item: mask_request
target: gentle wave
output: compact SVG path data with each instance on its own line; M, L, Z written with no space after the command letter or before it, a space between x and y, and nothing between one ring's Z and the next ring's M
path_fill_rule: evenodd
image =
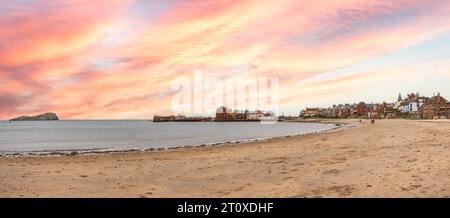
M331 125L334 127L327 129L305 133L295 134L288 134L279 136L271 137L263 137L247 139L237 140L233 140L220 142L206 143L191 145L171 146L157 147L145 148L141 148L137 146L128 148L117 148L95 149L76 149L54 150L27 151L23 151L19 152L15 151L10 151L0 152L0 156L13 157L45 156L64 156L85 155L96 154L117 153L140 152L151 151L155 151L172 150L193 148L208 147L225 145L234 144L241 144L255 142L266 141L289 137L310 135L335 130L342 127L340 125L328 124L323 125Z

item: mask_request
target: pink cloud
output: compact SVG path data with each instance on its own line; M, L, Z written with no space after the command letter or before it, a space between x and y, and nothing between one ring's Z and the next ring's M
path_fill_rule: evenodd
M220 0L212 1L179 1L150 20L131 21L144 18L128 15L133 2L126 0L108 1L108 5L99 1L73 0L64 2L44 1L24 4L0 5L0 25L7 28L0 28L0 80L5 84L0 89L0 119L32 112L56 111L64 118L148 118L155 113L170 110L170 81L178 76L190 76L195 69L203 70L207 75L225 76L233 72L241 76L278 77L282 80L281 92L286 94L286 98L301 98L306 92L296 83L329 71L347 67L425 40L449 29L450 4L445 1L427 1L411 0L382 2L369 0L319 1L253 1ZM342 87L349 78L343 77L332 80L324 80L306 86L318 90L326 86ZM368 73L351 79L361 81L377 78ZM331 91L325 91L317 95L330 96Z

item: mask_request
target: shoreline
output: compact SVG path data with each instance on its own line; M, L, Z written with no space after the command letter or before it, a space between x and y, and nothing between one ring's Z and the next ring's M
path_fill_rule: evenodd
M326 130L319 131L315 131L308 133L291 134L273 137L268 137L238 140L229 141L212 143L208 143L193 145L186 145L170 147L145 148L139 149L140 148L120 149L97 149L75 150L59 150L35 151L13 152L0 152L0 158L11 158L34 157L44 157L67 156L92 155L112 154L131 153L154 152L160 152L172 150L179 150L201 148L207 147L230 146L242 144L246 144L269 141L274 140L285 138L294 137L300 137L309 135L314 134L320 134L334 131L346 128L349 124L342 122L327 122L317 121L315 122L307 122L310 123L320 123L328 125L334 125L334 127ZM294 121L287 121L290 122L296 122Z
M234 145L201 147L150 152L138 152L44 157L0 158L0 197L245 197L434 197L450 197L450 135L450 122L435 121L425 122L402 120L387 120L377 121L373 126L367 120L360 124L357 120L351 121L346 120L350 125L328 132Z

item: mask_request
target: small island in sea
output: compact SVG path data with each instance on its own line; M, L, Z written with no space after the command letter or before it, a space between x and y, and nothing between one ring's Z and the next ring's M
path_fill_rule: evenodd
M50 112L46 113L33 116L22 116L11 119L8 121L37 121L54 120L59 120L58 116L54 113Z

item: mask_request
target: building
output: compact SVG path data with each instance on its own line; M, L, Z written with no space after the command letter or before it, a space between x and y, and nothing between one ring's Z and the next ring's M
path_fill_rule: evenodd
M216 116L215 121L259 121L263 119L263 118L270 117L274 116L275 115L270 112L266 112L259 110L250 111L248 110L233 110L229 108L222 106L223 107L219 107L216 111Z
M427 97L421 96L417 93L418 94L410 93L412 94L408 94L408 97L401 101L399 106L398 109L401 113L419 113L419 109L428 99Z
M368 109L367 105L363 102L361 102L357 105L356 112L358 117L367 117Z
M438 93L438 95L430 98L423 104L421 108L422 118L425 119L442 119L449 118L450 112L450 103Z
M375 108L373 116L370 118L383 119L386 117L388 108L386 102L381 103L383 104L377 104L377 107Z
M303 114L304 117L316 117L320 116L321 112L320 114L321 109L319 108L306 108L306 109Z
M247 111L242 111L236 110L234 111L235 115L235 119L238 120L246 120L248 115L248 111L246 110Z
M216 110L216 115L215 119L216 121L220 121L235 120L236 118L236 113L234 112L229 108L222 106Z

